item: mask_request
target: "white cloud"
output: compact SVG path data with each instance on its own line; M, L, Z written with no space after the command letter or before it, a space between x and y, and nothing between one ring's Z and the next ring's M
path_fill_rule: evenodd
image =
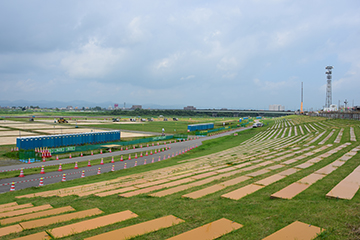
M238 64L236 59L234 58L236 57L223 57L217 65L217 68L220 70L227 71L233 69L235 69L236 68Z
M196 77L194 75L190 75L186 77L181 77L180 80L188 80L191 79Z
M121 49L101 47L96 39L92 39L87 43L80 47L79 51L74 51L66 53L65 57L61 60L61 65L66 71L70 77L77 78L100 78L104 77L112 71L114 66L121 60L123 59L125 54L125 50Z

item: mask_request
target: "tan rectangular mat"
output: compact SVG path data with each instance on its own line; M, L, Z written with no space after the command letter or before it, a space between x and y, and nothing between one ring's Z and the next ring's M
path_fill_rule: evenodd
M20 215L28 213L40 211L52 208L53 207L49 204L45 204L45 205L38 206L14 211L2 213L0 214L0 218L9 217Z
M5 212L12 211L14 210L26 208L33 207L33 204L29 203L25 204L17 205L5 207L4 208L0 208L0 213Z
M25 236L14 239L12 240L47 240L52 238L44 231L42 232L41 232Z
M70 206L67 206L59 208L43 211L19 216L10 218L5 218L7 219L0 220L1 225L3 225L16 222L32 219L46 216L58 214L71 211L75 211L75 209Z
M17 202L9 202L11 203L2 204L0 205L0 209L2 209L15 206L16 205L18 205Z
M297 221L296 221L291 224L266 237L262 240L285 240L294 239L309 240L313 239L324 230L324 229L304 223Z
M224 182L218 184L225 186L226 187L234 185L240 183L249 179L251 178L246 176L245 176L241 176Z
M268 177L264 179L260 180L256 182L255 183L259 185L267 186L282 179L286 177L287 176L276 174L273 175Z
M348 182L342 181L338 184L326 194L327 197L338 198L351 200L357 192L359 189L359 184L358 184L354 182Z
M238 200L264 187L264 186L257 185L253 184L250 184L241 188L225 194L220 196L224 198L229 198L234 200Z
M49 232L53 237L58 238L67 236L75 234L94 229L112 224L119 222L136 217L138 217L138 215L128 210L127 210L120 212L103 216L88 220L83 221L76 223L60 227L48 230L48 234Z
M20 232L22 231L22 227L18 224L10 226L0 228L0 237L13 233Z
M297 182L311 185L312 184L321 179L325 177L326 176L322 174L318 174L316 171L315 173L313 173L297 181Z
M130 186L132 187L129 187L117 189L110 191L103 192L94 194L96 196L103 197L119 193L127 192L129 191L136 190L137 188Z
M264 169L260 169L262 170L258 170L258 171L247 174L245 175L251 177L255 177L269 172L271 170Z
M217 184L197 191L183 195L181 196L184 197L195 199L202 197L207 195L221 190L225 188L226 187L219 184Z
M271 197L276 198L288 199L292 199L292 198L306 189L310 186L310 185L297 182L293 182L295 183L291 184L277 192L271 195Z
M280 175L284 176L288 176L297 172L298 171L300 170L293 168L289 168L291 169L288 169L278 173Z
M88 238L84 239L87 240L104 240L102 239L110 240L112 239L117 240L128 239L148 233L156 231L160 229L167 228L180 223L184 222L184 220L178 218L172 215L168 215L170 216L167 216L148 221L141 223L133 225L116 230L109 232L101 234Z
M62 215L58 216L55 216L47 218L41 219L25 222L20 223L23 229L30 229L39 227L43 226L47 226L52 224L57 223L68 221L75 219L78 219L101 214L104 212L97 208L92 208L94 209L85 210L77 212Z
M316 171L315 173L327 175L331 173L338 168L334 166L331 165L333 164L330 164Z
M173 237L172 237L167 240L188 240L192 239L201 240L210 240L215 239L230 232L240 228L244 226L240 224L230 220L223 218L213 222L183 233Z
M158 186L153 186L146 188L141 189L134 191L129 192L121 194L118 195L121 197L130 197L135 196L137 195L146 193L157 190L164 188L164 187L157 185Z
M267 168L267 169L272 170L274 170L284 167L284 165L278 164L279 165L275 165Z

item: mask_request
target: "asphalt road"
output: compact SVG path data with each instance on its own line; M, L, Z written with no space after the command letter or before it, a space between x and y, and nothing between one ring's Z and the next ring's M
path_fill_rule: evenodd
M243 131L249 128L242 128L236 130L208 137L201 137L198 139L167 144L168 150L160 153L154 154L155 149L163 148L165 145L144 147L140 150L139 148L100 154L89 156L64 159L44 162L40 162L29 164L25 164L10 166L0 167L0 172L14 170L20 173L21 168L40 168L43 164L45 168L45 174L35 174L23 177L19 177L3 179L0 180L0 193L8 192L12 182L15 182L15 190L23 189L31 187L35 187L39 185L40 179L42 176L43 178L44 185L61 182L64 173L66 176L66 181L74 179L80 178L83 170L85 171L85 177L96 175L100 166L101 173L112 171L111 170L113 164L115 171L124 169L125 162L126 164L126 168L134 167L136 160L138 166L144 164L144 160L146 159L146 164L152 164L152 158L154 158L154 165L159 159L159 155L162 162L165 154L166 159L174 154L174 156L180 151L187 149L191 147L200 146L204 140L207 140L232 134L236 132ZM46 166L60 165L58 163L66 164L79 162L104 158L113 156L115 163L107 163L103 165L94 165L90 167L85 167L74 169L46 173ZM153 155L146 156L136 159L127 160L128 154L143 151L144 156L146 151L150 154L151 149L153 151ZM123 155L125 161L120 161L120 155Z

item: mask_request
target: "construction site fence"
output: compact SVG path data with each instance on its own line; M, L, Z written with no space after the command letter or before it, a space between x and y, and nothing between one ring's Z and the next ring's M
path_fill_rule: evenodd
M237 128L247 126L245 125L249 123L243 123L245 124L241 124L240 126L230 126L218 128L205 131L199 131L194 134L199 135L208 135L206 134L210 133L226 130L235 129Z
M185 135L168 135L166 136L161 136L145 138L128 141L114 142L109 142L105 144L86 145L80 146L74 146L55 148L48 149L47 151L54 155L66 153L77 152L83 152L101 149L106 148L114 148L123 146L136 145L144 143L160 141L163 141L176 138L186 138L189 136ZM19 154L19 159L22 159L28 161L29 157L31 159L37 160L35 159L41 160L42 158L40 152L38 155L34 150L30 150L28 151L20 151Z

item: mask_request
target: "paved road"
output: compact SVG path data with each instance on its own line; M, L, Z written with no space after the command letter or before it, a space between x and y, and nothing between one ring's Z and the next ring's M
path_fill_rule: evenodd
M126 168L134 167L136 160L138 165L143 165L146 158L146 164L151 164L153 157L155 164L158 160L160 155L161 160L163 160L164 154L168 159L169 153L171 157L173 153L175 156L177 151L178 152L191 147L200 146L204 140L207 140L232 134L235 132L243 131L249 128L236 129L236 130L208 137L202 137L198 139L168 144L167 146L172 148L160 153L154 154L154 150L164 146L165 145L144 147L142 149L144 155L146 151L153 151L153 155L145 156L137 159L127 160L128 154L141 151L139 148L113 152L111 153L97 154L97 155L64 159L45 162L40 162L29 164L25 164L10 166L0 167L0 172L7 171L14 169L20 173L21 168L38 168L40 169L43 164L45 168L46 173L46 166L60 165L58 163L66 164L91 160L109 157L114 157L115 163L107 163L103 165L97 165L75 169L64 170L61 172L51 172L43 174L35 174L27 176L21 178L19 177L3 179L0 180L0 193L8 192L10 188L11 183L15 181L15 189L17 190L31 187L35 187L39 185L40 178L43 177L44 181L44 185L60 182L62 180L63 174L66 174L66 180L68 181L73 179L80 178L83 170L85 171L85 177L89 176L96 175L99 167L101 168L101 173L110 172L113 164L114 165L115 171L123 169L126 162ZM124 161L120 161L120 155L124 155Z

